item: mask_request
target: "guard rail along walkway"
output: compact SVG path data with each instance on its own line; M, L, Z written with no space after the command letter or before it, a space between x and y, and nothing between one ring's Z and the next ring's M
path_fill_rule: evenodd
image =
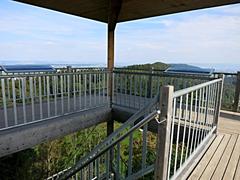
M218 120L220 111L223 82L223 77L180 90L174 91L174 86L163 86L158 94L132 116L119 128L98 145L86 156L81 159L77 164L61 174L58 179L68 179L72 177L82 179L136 179L142 177L150 177L156 179L186 179L207 148L217 133ZM155 138L150 139L148 128L152 121L157 121L158 130ZM153 158L150 158L150 154L153 150L148 147L149 142L157 144L154 149ZM135 143L140 143L141 149L134 149ZM122 149L127 147L127 153L123 154ZM121 156L127 157L127 163Z

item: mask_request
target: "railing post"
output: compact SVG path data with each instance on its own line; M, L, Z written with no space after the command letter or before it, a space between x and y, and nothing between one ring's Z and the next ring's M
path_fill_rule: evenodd
M72 95L73 91L73 75L70 75L69 80L70 81L69 84L70 88L69 86L70 91L70 95ZM73 66L67 66L67 73L72 73L72 69L73 71L72 67ZM68 84L68 83L67 82L67 84Z
M218 87L217 85L218 90L217 91L216 108L215 119L214 117L216 128L215 132L217 135L218 129L218 125L221 108L221 104L223 91L224 78L224 74L220 74L219 77L220 78L223 80L220 82L218 82Z
M157 145L156 159L155 166L155 174L154 176L155 180L164 180L168 179L168 167L170 143L171 129L171 121L173 97L174 86L165 86L161 88L160 101L160 110L161 112L159 118L159 122L163 121L164 122L158 124Z
M237 78L235 90L235 95L233 107L233 111L236 111L237 112L239 107L239 103L240 93L240 71L238 71L237 74Z

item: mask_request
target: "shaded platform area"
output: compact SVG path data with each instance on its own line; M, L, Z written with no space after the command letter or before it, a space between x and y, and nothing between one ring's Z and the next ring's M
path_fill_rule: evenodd
M193 180L201 179L202 180L210 179L217 180L221 179L228 180L240 180L240 121L227 118L222 116L220 119L219 124L218 134L212 142L208 149L189 177L188 179ZM240 114L239 115L240 118Z

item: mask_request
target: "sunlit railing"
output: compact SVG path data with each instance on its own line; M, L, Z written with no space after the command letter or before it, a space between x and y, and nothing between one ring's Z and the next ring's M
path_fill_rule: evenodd
M148 145L149 140L148 135L148 123L152 120L158 115L157 111L157 107L159 96L157 96L143 108L137 112L125 123L108 137L101 143L94 148L88 155L83 158L73 167L60 177L62 179L66 179L71 177L75 177L81 179L115 179L131 179L131 177L140 177L144 174L146 174L153 171L154 161L152 162L147 161ZM133 151L133 147L137 140L141 140L141 154L137 153ZM136 164L133 163L134 156L136 160L136 155L140 155L141 161L141 166L137 169ZM123 161L123 148L127 145L126 151L128 158ZM138 170L142 170L139 175Z
M174 92L172 86L163 86L161 89L160 102L158 95L146 105L139 110L127 121L118 129L109 136L92 151L69 170L62 175L59 179L66 179L72 177L76 177L82 179L127 179L138 178L146 176L153 179L155 173L155 179L178 179L181 175L186 167L191 164L195 157L207 144L213 136L217 129L218 118L220 110L223 79L216 79ZM148 160L149 151L147 148L147 137L150 120L157 120L158 132L154 139L149 140L157 146L154 148L155 154L153 160ZM123 163L121 157L125 152L123 147L127 147L127 161ZM142 147L140 155L136 150L136 142L142 144L138 147ZM133 162L134 158L138 162L137 166Z
M105 70L85 70L87 71L73 72L69 73L65 72L53 73L24 74L4 75L0 75L0 114L1 118L0 123L0 129L2 129L47 119L64 115L95 107L101 106L109 104L108 86L109 80L109 73Z
M129 108L138 109L144 106L151 99L156 96L159 92L160 87L167 85L173 85L176 91L178 90L193 86L210 80L214 78L207 76L196 75L180 74L170 74L162 72L155 71L151 72L132 70L125 70L118 69L114 71L114 95L113 104L115 105L124 106Z
M173 92L173 97L172 114L170 119L171 123L170 140L169 155L167 177L173 179L177 179L183 170L193 157L195 155L199 152L202 147L209 139L217 129L218 119L220 109L220 105L222 91L222 87L223 79L217 79L208 82L185 89Z

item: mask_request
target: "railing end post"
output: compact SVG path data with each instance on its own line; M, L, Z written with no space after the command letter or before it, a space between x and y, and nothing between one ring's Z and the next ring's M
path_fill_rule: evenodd
M225 75L224 74L220 74L219 77L220 78L223 80L219 82L221 83L218 83L217 90L217 101L216 106L217 104L216 108L215 121L216 128L215 132L217 135L218 131L219 117L220 117L221 105L223 93L223 88Z
M239 105L240 97L240 71L237 72L237 77L235 90L235 94L233 107L233 111L238 112L238 110L240 103Z
M171 123L172 107L173 97L174 87L172 86L164 86L161 88L160 95L160 109L161 113L159 117L159 122L163 122L158 124L157 145L156 159L155 166L154 179L157 180L164 180L168 179L169 155L170 144L171 128Z

